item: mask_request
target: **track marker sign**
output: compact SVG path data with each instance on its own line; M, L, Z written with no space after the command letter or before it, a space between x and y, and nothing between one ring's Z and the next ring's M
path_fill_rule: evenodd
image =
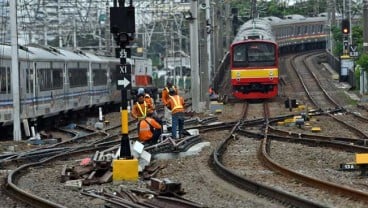
M121 90L124 89L131 89L131 65L129 64L125 64L123 65L119 65L118 64L117 69L119 73L117 73L117 89Z
M359 56L359 52L357 51L355 50L357 50L357 46L350 45L350 49L349 56L352 57L358 57Z

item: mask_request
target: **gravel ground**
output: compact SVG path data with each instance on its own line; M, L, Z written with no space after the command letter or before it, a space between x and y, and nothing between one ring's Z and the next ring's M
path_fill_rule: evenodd
M162 169L156 177L160 179L167 178L173 181L180 182L182 187L186 193L183 198L195 201L207 207L219 208L236 207L242 208L253 207L284 207L284 206L244 191L237 188L217 177L209 168L208 164L209 158L212 152L227 135L228 131L222 131L218 132L211 132L200 135L206 144L199 153L183 157L179 157L168 159L155 160L159 164L165 164L166 168ZM349 162L353 159L351 154L341 153L320 148L308 147L296 144L287 144L279 142L273 142L272 151L272 156L278 161L283 164L287 163L289 167L301 171L310 171L309 167L319 170L311 173L317 177L323 174L324 178L331 181L340 180L361 187L368 185L365 178L356 177L357 173L351 173L337 174L336 169L339 163ZM32 173L20 180L24 189L31 192L37 193L46 198L63 204L67 207L78 207L99 208L103 207L104 202L100 200L81 196L78 190L71 190L64 187L60 182L60 174L62 165L67 163L71 165L76 164L78 160L71 158L69 160L56 162L51 166L41 168L37 167L32 169ZM355 137L340 126L336 126L328 117L317 117L311 121L312 125L321 127L323 130L317 134ZM140 180L137 182L131 182L113 183L83 187L87 189L99 189L103 187L109 190L116 190L122 187L127 188L145 188L149 182ZM240 117L242 110L242 104L226 104L222 113L217 115L220 121L233 121ZM283 103L287 97L284 96L274 99L270 106L271 110L271 116L290 114L289 110L284 108ZM1 142L0 149L1 154L15 146L16 151L28 150L33 147L24 142ZM0 192L0 208L11 207L23 208L29 207L21 203L14 201L4 194L2 190ZM105 115L107 120L113 125L120 122L120 113L113 113ZM279 126L279 128L297 132L311 133L309 129L298 128L294 126L289 127ZM251 112L251 116L256 118L262 116L260 112ZM308 155L298 155L301 149L308 150ZM292 88L285 87L283 93L286 96L290 90L292 93ZM1 179L5 179L6 173L0 173ZM204 117L209 116L204 114L197 116ZM294 158L305 158L303 161ZM355 106L348 106L354 110ZM339 207L346 207L342 205Z

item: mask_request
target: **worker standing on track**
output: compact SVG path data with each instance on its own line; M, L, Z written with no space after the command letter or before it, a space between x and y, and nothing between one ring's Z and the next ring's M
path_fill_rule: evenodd
M169 93L170 89L174 90L176 93L177 94L178 94L178 90L176 86L173 85L171 80L168 80L166 85L164 89L162 90L162 94L161 98L162 102L165 107L164 108L164 120L165 120L167 125L171 125L172 118L171 117L171 111L167 108L169 100Z
M171 111L172 115L172 138L175 139L177 138L177 128L179 129L179 133L178 135L180 139L183 132L184 122L184 101L183 97L179 96L175 90L174 89L170 89L169 92L169 98L167 106Z

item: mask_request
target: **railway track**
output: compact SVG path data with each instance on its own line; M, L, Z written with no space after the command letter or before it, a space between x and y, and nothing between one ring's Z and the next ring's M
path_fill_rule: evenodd
M365 144L363 139L356 135L337 136L314 138L314 134L310 135L303 133L294 132L289 130L281 131L278 127L266 125L267 124L275 125L279 121L295 116L299 113L292 112L284 116L280 116L274 110L264 115L263 103L251 103L253 110L249 109L246 118L237 119L233 121L227 122L216 121L216 118L212 117L205 119L198 119L194 118L186 123L186 127L191 128L198 128L204 135L217 134L216 132L225 132L229 129L232 131L225 137L229 137L229 146L223 148L218 154L214 153L211 157L214 161L215 156L223 162L223 166L230 164L232 174L241 176L232 180L239 181L245 178L252 182L256 181L256 185L239 185L239 187L244 186L246 190L250 190L254 189L257 195L264 195L274 207L320 207L331 207L347 205L358 207L362 207L366 206L365 200L357 199L355 201L331 193L322 189L314 188L316 185L311 182L306 183L302 180L289 177L290 173L282 177L278 174L278 170L274 171L266 167L263 160L258 160L259 155L257 151L261 148L266 153L264 157L268 157L275 162L295 171L302 170L303 174L315 175L321 172L312 170L316 168L310 164L305 162L303 158L309 158L314 153L307 153L318 147L318 151L329 151L326 155L341 155L348 154L352 152L365 151L364 147L357 147ZM103 148L112 147L117 144L114 139L103 141L96 139L96 143L92 144L93 148ZM355 179L353 173L341 173L342 177L352 177L351 182L356 181L353 188L364 190L364 179L360 180ZM316 117L339 113L339 110L324 110L326 111L317 110L312 113ZM290 157L302 158L299 160L295 159L299 163L306 164L304 168L296 165L292 166L288 164L293 164L284 156L290 154ZM112 125L107 129L99 133L111 136L118 130ZM323 164L326 157L322 153L317 156L322 158L321 165L334 174L336 174L328 164ZM58 179L55 177L50 178L50 185L55 186L59 190L65 190L60 185L55 183ZM195 173L204 172L202 177L205 178L207 173L201 166L197 165L184 167L193 167L199 171ZM89 144L91 146L91 141L85 143L80 140L77 142L68 142L75 147ZM23 181L37 181L45 179L34 178L30 177L19 177ZM38 186L36 190L42 190L44 198L50 197L46 192L47 188ZM67 190L66 197L75 197L79 192ZM31 166L29 169L38 171L48 165ZM55 174L55 168L50 168L43 175L51 175ZM63 159L61 163L74 163L77 159ZM301 155L295 156L289 152L285 153L287 149L292 149ZM92 190L98 187L92 187L85 191L91 193L98 194ZM230 150L234 153L224 157L222 154ZM89 204L90 198L86 197L86 201L82 200L81 203ZM269 144L262 142L267 134ZM107 192L105 202L109 201L109 192ZM296 200L293 195L304 196ZM275 148L282 149L277 152L273 151ZM327 150L327 146L333 148L333 150ZM259 165L252 165L256 160ZM291 194L291 197L281 196ZM313 197L305 197L305 195L312 195ZM120 206L111 204L110 207ZM115 140L119 142L119 135ZM275 117L269 116L275 113ZM260 177L257 183L256 177ZM268 185L271 189L265 189ZM91 133L84 133L85 136ZM245 156L248 160L243 160ZM277 189L275 193L272 189ZM276 193L281 190L281 194ZM277 177L273 178L274 173ZM268 103L272 106L274 103ZM284 152L282 155L278 152ZM238 124L237 128L233 127ZM61 166L57 162L56 165ZM326 180L330 180L327 176ZM309 151L302 151L305 149ZM91 154L82 155L87 156Z
M92 129L89 127L76 125L71 128L60 128L56 130L63 133L71 138L65 138L60 142L52 145L48 145L41 148L34 149L28 152L19 153L12 155L2 155L0 162L1 167L11 170L4 188L7 194L34 207L75 207L75 204L70 204L62 199L49 197L48 193L62 190L66 191L62 194L71 197L75 197L72 190L64 190L64 184L59 182L58 175L54 173L56 169L62 170L67 164L72 165L83 158L87 158L97 152L117 151L120 145L121 136L119 131L121 124L111 125L101 130ZM115 206L124 207L203 207L200 205L179 197L166 197L156 194L153 200L145 199L143 203L144 195L137 201L127 200L122 198L118 199L111 199L113 194L104 193L104 196L98 196L99 193L87 191L83 194L85 199L81 199L82 207L83 201L86 205L89 197L99 198ZM198 136L189 136L177 141L171 141L174 143L166 143L171 140L164 140L154 146L153 148L147 147L146 151L153 153L157 153L177 151L177 152L184 151L201 140ZM205 124L214 120L216 118L205 118L198 120L185 122L195 125L199 122ZM133 133L137 130L135 122L130 122L132 135L131 140L137 140ZM40 180L48 180L49 182L43 182L35 187L29 184ZM45 185L54 187L55 188L43 187ZM40 175L47 177L40 179Z
M268 131L268 123L263 132L256 133L245 130L247 126L241 126L242 122L238 122L233 128L228 138L214 152L212 156L212 161L214 168L223 178L234 183L238 186L251 191L279 201L284 204L295 207L322 207L335 206L323 201L323 197L327 195L335 201L344 201L349 200L339 195L331 196L330 191L354 198L358 200L366 201L366 194L356 194L362 192L361 190L351 189L325 181L320 181L314 178L309 177L308 174L297 173L293 170L289 169L272 159L272 141L278 138L274 135L270 135ZM346 149L347 144L340 143L331 141L331 145L335 148ZM264 166L270 167L274 171L285 176L280 178L271 173L270 170L262 168ZM295 179L302 181L309 185L306 187L295 186ZM287 138L296 142L301 137L295 134L295 138L280 136L280 138ZM322 141L329 142L324 139L318 142L314 139L305 139L308 141L315 141L314 145L318 144ZM255 161L257 157L261 158L261 165L254 165ZM267 109L265 106L265 117L267 117ZM360 151L366 150L366 147L361 147ZM301 195L300 193L307 192L308 194ZM252 143L249 137L254 138ZM319 191L315 190L314 185ZM248 137L241 136L239 135L245 135ZM324 190L329 186L328 190ZM358 202L360 204L365 202Z

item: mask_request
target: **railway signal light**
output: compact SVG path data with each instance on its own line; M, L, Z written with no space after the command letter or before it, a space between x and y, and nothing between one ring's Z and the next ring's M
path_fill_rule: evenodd
M347 19L343 19L341 23L341 29L343 34L349 34L350 32L350 21Z

